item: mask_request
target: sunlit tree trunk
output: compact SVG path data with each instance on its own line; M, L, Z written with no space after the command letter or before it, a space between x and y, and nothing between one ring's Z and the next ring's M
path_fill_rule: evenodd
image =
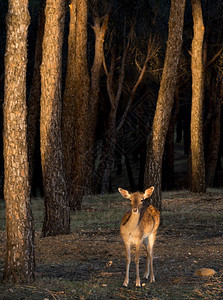
M169 22L169 33L165 60L160 88L158 98L154 119L152 129L152 131L148 147L144 184L146 189L153 184L155 188L152 198L152 202L154 206L161 210L161 182L162 162L164 147L172 109L177 79L177 71L179 63L182 43L182 35L184 18L185 0L171 0L171 8Z
M6 247L6 257L3 281L7 282L19 283L26 282L32 282L34 279L34 237L33 220L30 205L30 191L27 147L26 118L26 76L27 54L27 34L30 19L28 9L28 0L9 0L8 4L7 25L7 38L5 58L5 84L4 107L4 158L5 178L4 195L6 207L6 232L7 236Z
M203 67L203 48L204 28L203 21L201 4L200 0L191 0L192 7L193 23L194 35L192 43L192 55L191 59L192 81L192 97L191 120L191 173L190 188L192 192L206 192L205 177L205 166L204 162L203 139L202 135L203 127L202 121L203 107L203 95L204 89L203 82L204 84Z
M86 169L87 145L86 141L88 121L87 118L87 114L89 95L89 78L87 64L87 0L77 0L75 1L71 1L70 8L70 29L68 41L68 66L67 70L65 92L64 96L63 117L63 142L66 170L66 176L68 183L68 189L69 205L72 210L80 209L83 196L85 192L86 184Z
M47 0L45 10L45 22L43 44L43 48L41 71L41 102L40 125L41 147L41 158L43 177L44 192L45 214L44 222L42 232L43 236L45 236L69 233L70 227L70 215L69 206L67 202L67 196L62 153L61 128L61 115L62 111L61 96L62 53L63 36L65 13L65 2L62 0L54 0L56 1Z

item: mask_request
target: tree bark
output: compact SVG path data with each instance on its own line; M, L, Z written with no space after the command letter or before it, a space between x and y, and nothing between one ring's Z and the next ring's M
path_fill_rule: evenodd
M167 45L166 55L162 77L155 114L153 122L152 131L148 148L144 184L146 189L153 184L155 188L152 198L152 204L161 211L161 183L162 161L164 148L172 107L173 106L174 92L176 87L177 75L177 71L180 58L182 42L182 36L185 4L185 0L171 0L171 8L169 22L169 35Z
M87 63L87 1L73 0L70 5L70 29L68 41L68 65L66 78L63 108L63 145L65 161L66 177L68 184L68 194L70 209L75 210L80 209L83 196L86 192L86 174L87 152L87 128L88 124L87 115L88 110L89 88L90 83L89 79Z
M28 0L9 0L7 19L7 38L5 58L5 67L4 124L4 156L5 178L4 195L6 207L6 235L7 233L5 267L4 272L3 281L17 283L25 283L34 281L34 268L35 264L34 257L34 238L33 219L30 204L30 192L29 175L27 147L26 100L26 80L27 58L27 35L30 17L28 10Z
M61 130L61 115L62 111L61 98L61 84L62 62L62 49L65 13L64 0L54 0L56 1L47 0L45 10L45 23L43 43L43 52L41 70L41 101L40 125L41 147L41 157L43 177L44 193L45 215L42 232L43 236L47 236L61 234L68 234L70 229L70 213L67 201L66 185L64 171L62 151Z
M202 133L203 127L202 121L203 107L203 93L204 89L203 62L203 48L204 28L203 21L201 4L200 0L191 0L192 8L192 12L194 25L193 27L194 31L194 35L192 43L192 55L191 59L192 81L192 98L191 121L191 175L190 188L192 192L198 193L206 191L205 178L205 166L204 162L203 139Z

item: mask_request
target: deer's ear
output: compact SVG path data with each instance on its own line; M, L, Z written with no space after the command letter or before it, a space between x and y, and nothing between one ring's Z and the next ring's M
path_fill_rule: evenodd
M152 185L150 188L146 189L143 195L144 199L145 199L151 196L154 190L154 188Z
M130 193L128 191L121 188L118 188L118 190L123 197L129 199L130 197Z

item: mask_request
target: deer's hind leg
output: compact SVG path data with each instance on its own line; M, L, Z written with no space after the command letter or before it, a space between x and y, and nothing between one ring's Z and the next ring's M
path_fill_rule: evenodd
M153 248L155 241L156 236L156 232L152 232L148 237L143 240L143 242L145 246L147 251L147 255L146 270L144 274L144 278L148 279L150 273L150 282L155 282L155 277L153 271Z
M143 243L145 246L147 253L146 269L144 274L144 278L147 279L148 279L150 268L149 269L150 259L149 252L148 243L149 245L148 237L144 239L143 242Z

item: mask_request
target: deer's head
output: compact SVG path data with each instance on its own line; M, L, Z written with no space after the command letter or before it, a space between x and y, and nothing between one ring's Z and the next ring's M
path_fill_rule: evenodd
M118 190L123 197L129 199L131 203L132 211L134 213L139 213L140 210L143 205L145 199L146 199L151 196L154 190L154 188L152 185L150 188L146 189L144 193L138 192L133 193L129 193L128 191L121 188L118 188Z

